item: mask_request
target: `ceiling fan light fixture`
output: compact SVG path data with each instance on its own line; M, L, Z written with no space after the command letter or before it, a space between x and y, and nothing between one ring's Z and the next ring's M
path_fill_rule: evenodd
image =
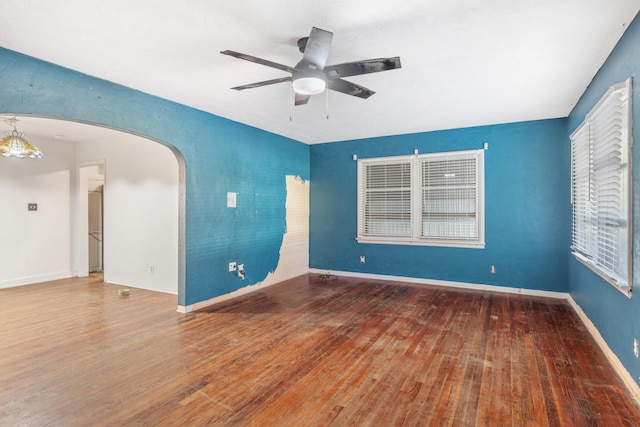
M294 79L292 83L293 89L296 93L303 95L315 95L321 93L325 90L327 85L325 80L321 78L317 77L299 77L301 78Z
M224 50L219 53L291 73L291 77L283 77L232 87L233 91L256 88L284 82L291 82L290 90L295 93L295 97L292 96L293 105L297 106L307 104L312 95L317 95L330 89L344 94L366 99L376 93L372 90L343 79L343 77L348 77L391 70L401 68L400 57L380 58L363 60L331 65L326 65L332 43L333 33L313 26L309 36L298 39L298 46L303 58L294 67L277 63L272 61L230 50Z

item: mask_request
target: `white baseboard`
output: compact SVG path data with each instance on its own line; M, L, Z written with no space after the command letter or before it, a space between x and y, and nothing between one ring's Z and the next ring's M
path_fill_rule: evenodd
M640 386L635 381L632 376L609 346L595 326L578 304L577 304L570 295L567 299L569 303L578 315L581 320L600 348L604 353L610 363L638 404L640 405Z
M133 284L131 282L125 283L118 281L106 280L106 283L113 285L129 288L145 290L161 293L173 295L178 296L177 291L168 291L151 287L146 285L137 283Z
M331 270L330 272L322 269L310 269L310 273L326 274L329 273L333 275L378 280L397 281L411 283L468 289L488 291L537 296L559 299L567 299L570 294L562 292L538 290L491 285L470 283L439 280L387 275L337 271Z
M201 309L214 304L238 297L258 290L263 289L296 277L307 274L309 272L304 272L295 274L290 277L283 277L279 282L267 281L268 280L244 287L230 293L226 294L193 304L185 306L181 305L178 305L177 312L182 313L188 313L192 311Z
M0 289L8 288L33 284L74 277L70 271L66 271L68 272L63 272L48 274L33 276L19 278L0 281Z

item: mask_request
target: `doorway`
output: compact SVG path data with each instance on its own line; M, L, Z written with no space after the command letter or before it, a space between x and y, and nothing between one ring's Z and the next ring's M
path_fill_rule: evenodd
M88 265L89 273L104 273L104 247L103 243L104 229L103 231L104 223L103 219L104 213L104 165L95 165L88 168Z
M78 168L78 224L80 257L78 267L78 276L82 277L87 276L91 273L104 273L104 241L105 161L99 161L82 163Z

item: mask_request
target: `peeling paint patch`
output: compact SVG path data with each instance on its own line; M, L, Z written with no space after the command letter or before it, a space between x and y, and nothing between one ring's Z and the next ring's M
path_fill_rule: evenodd
M286 180L286 202L285 206L286 218L286 229L279 252L279 261L274 271L270 272L264 280L255 284L243 287L232 292L188 306L180 306L178 311L184 313L195 310L237 297L241 296L308 272L309 264L309 195L310 184L308 180L304 180L300 177L287 175Z
M287 194L286 199L286 229L280 251L279 261L275 270L269 273L261 285L267 286L276 283L307 273L309 264L309 182L295 176L286 176L286 183Z

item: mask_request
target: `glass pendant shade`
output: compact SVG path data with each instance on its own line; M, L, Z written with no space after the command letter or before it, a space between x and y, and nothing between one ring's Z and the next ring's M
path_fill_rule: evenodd
M326 83L323 79L315 77L303 77L294 79L292 85L295 92L304 95L315 95L323 92L326 88Z
M6 157L27 158L35 159L38 158L42 158L42 152L35 146L30 143L24 138L24 134L18 132L15 128L15 117L13 120L14 130L10 132L8 131L5 132L6 136L0 140L0 156Z

